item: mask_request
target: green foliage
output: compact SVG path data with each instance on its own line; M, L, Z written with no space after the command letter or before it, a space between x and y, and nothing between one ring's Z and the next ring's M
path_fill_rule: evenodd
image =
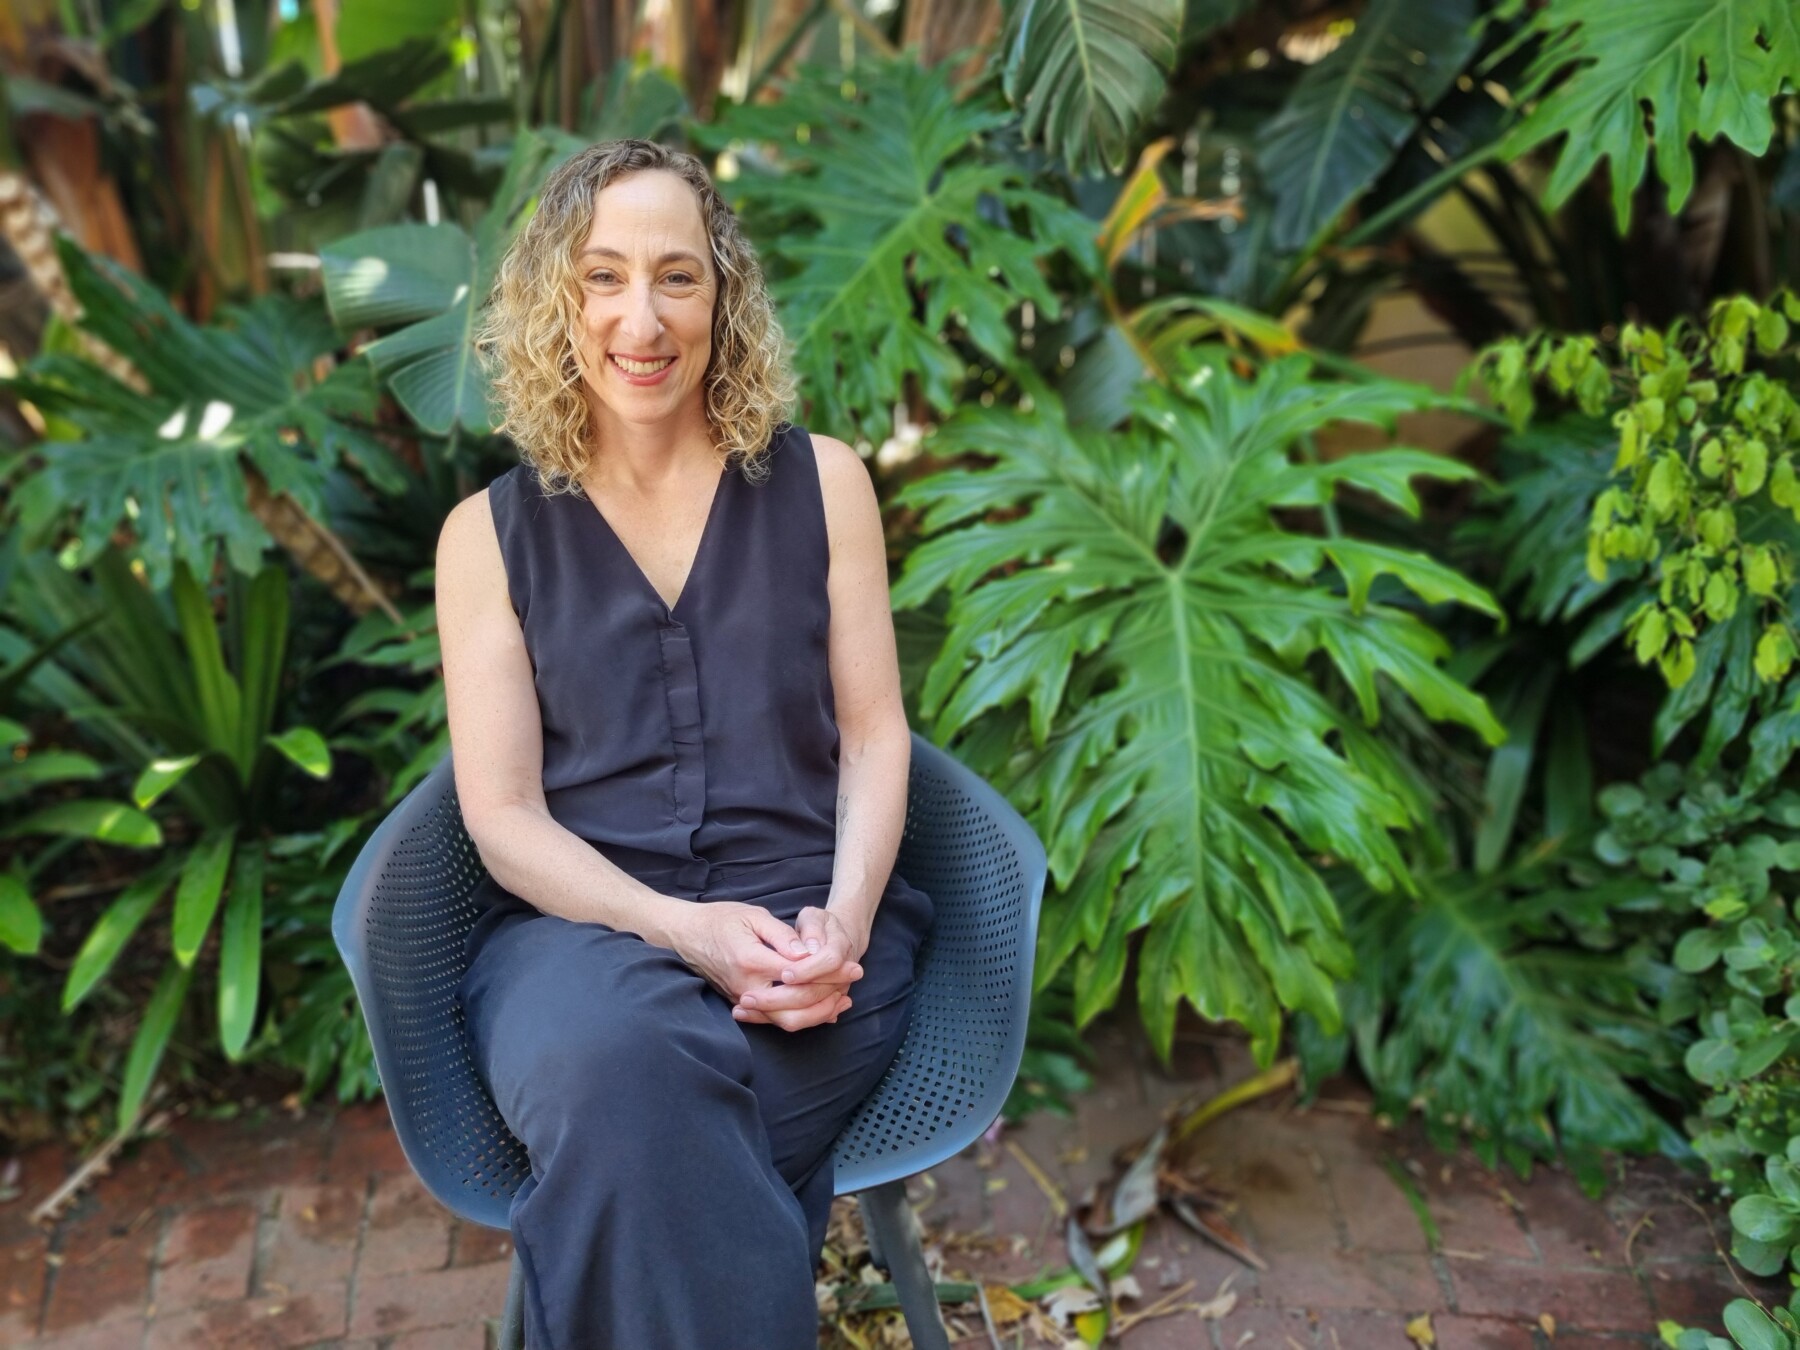
M1800 449L1800 404L1782 379L1748 365L1752 356L1774 363L1794 354L1789 321L1800 318L1800 300L1785 293L1763 307L1742 297L1714 304L1703 326L1680 320L1664 332L1627 324L1614 357L1588 336L1503 342L1483 355L1479 368L1499 404L1522 426L1534 412L1533 382L1541 379L1591 417L1609 415L1618 436L1613 485L1596 497L1588 527L1588 571L1604 582L1614 561L1655 570L1656 596L1635 608L1626 635L1640 664L1656 663L1670 686L1679 689L1699 672L1703 655L1729 677L1747 665L1766 684L1786 678L1800 652L1791 618L1794 577L1793 524L1800 521L1800 485L1794 452ZM1731 660L1722 648L1702 653L1702 636L1746 613L1761 617L1732 631L1754 648L1745 661Z
M36 954L44 936L44 918L31 893L39 860L57 857L65 843L85 839L137 848L155 848L164 841L156 822L132 805L83 793L78 785L93 784L103 776L104 768L95 758L78 750L34 748L29 728L9 718L0 716L0 808L4 808L8 821L0 830L0 840L49 835L62 842L31 857L21 851L12 859L12 870L0 873L0 945L22 955ZM10 706L27 680L88 625L76 624L44 643L32 644L0 625L0 632L26 650L0 669L0 697ZM32 798L52 794L56 800L29 810Z
M1062 978L1034 994L1028 1019L1027 1040L1017 1076L1001 1112L1006 1121L1017 1121L1036 1111L1047 1110L1068 1117L1075 1113L1071 1099L1092 1089L1094 1079L1084 1066L1095 1063L1095 1052L1087 1047L1074 1027L1072 987L1065 968Z
M1670 212L1681 209L1694 185L1690 141L1725 137L1757 156L1769 149L1773 131L1771 103L1784 87L1800 86L1800 11L1788 0L1642 0L1627 6L1604 0L1555 0L1534 6L1513 0L1508 9L1525 14L1528 29L1544 38L1514 99L1529 110L1502 142L1502 153L1513 159L1557 137L1567 136L1545 191L1552 208L1568 199L1604 158L1611 161L1613 207L1621 232L1630 218L1632 199L1654 147L1657 174L1667 186Z
M90 258L65 237L59 243L60 257L85 314L81 325L133 364L150 386L140 394L84 359L52 352L35 358L22 376L0 383L80 434L45 443L42 468L24 470L12 508L28 537L41 538L74 516L82 562L97 556L117 530L127 530L155 588L167 586L176 559L205 574L222 539L234 568L255 573L271 540L247 504L244 463L259 470L273 492L287 492L312 515L323 515L322 494L328 472L339 462L353 464L380 491L399 491L405 472L391 452L361 425L373 415L374 389L367 366L355 361L333 365L323 379L314 380L315 367L337 344L319 305L274 295L226 312L226 325L202 327L188 321L154 288L108 260Z
M1783 1269L1796 1242L1777 1232L1773 1207L1800 1195L1784 1157L1800 1125L1800 929L1795 919L1795 878L1800 872L1800 794L1784 789L1748 789L1730 778L1708 778L1664 764L1638 784L1610 787L1599 799L1608 824L1594 846L1601 860L1649 880L1668 918L1669 961L1674 969L1657 1000L1661 1021L1689 1036L1684 1065L1702 1097L1691 1128L1695 1147L1728 1193L1757 1200L1733 1206L1734 1257L1764 1276Z
M0 951L0 1134L17 1146L38 1138L72 1135L68 1122L84 1119L108 1089L103 1050L94 1020L76 1021L63 1016L56 998L57 973L40 960Z
M1662 1322L1660 1329L1662 1343L1677 1350L1761 1350L1800 1350L1800 1322L1788 1308L1766 1309L1747 1299L1739 1298L1727 1305L1723 1320L1729 1338L1713 1335L1701 1329L1685 1329L1672 1322Z
M389 778L384 804L394 806L450 752L445 690L441 674L441 651L435 624L435 606L428 601L402 613L400 625L376 609L361 618L345 637L337 653L320 664L321 671L341 663L410 675L414 686L381 684L363 689L340 708L333 722L334 745L361 755L382 768Z
M308 1097L329 1085L340 1102L374 1097L380 1090L372 1050L348 973L330 934L331 913L345 871L384 813L376 810L366 815L339 819L321 831L292 834L272 840L269 849L270 889L281 896L280 908L269 918L264 960L273 1034L267 1050L270 1058L301 1073L301 1094Z
M1183 0L1012 0L998 51L1004 54L1001 75L1006 96L1020 113L1021 135L1058 153L1071 171L1124 170L1141 124L1162 100L1183 20Z
M187 828L105 910L84 941L64 985L64 1007L73 1008L103 979L155 909L172 893L168 932L171 958L142 1019L128 1060L119 1106L119 1123L129 1122L153 1080L203 952L218 928L218 1037L227 1057L238 1058L251 1042L260 996L266 863L264 831L279 817L275 796L281 766L296 766L315 779L331 775L331 757L318 733L300 726L277 731L288 636L288 581L283 569L270 566L249 581L228 572L225 623L215 619L211 601L183 563L176 562L168 613L115 550L97 559L92 592L45 557L27 561L33 595L18 602L37 612L48 628L99 607L107 617L34 674L32 687L40 697L61 700L78 725L92 726L138 764L135 796L140 807L179 802Z
M459 427L482 435L492 430L490 382L473 343L480 314L511 233L545 175L572 149L568 138L521 132L515 141L505 177L472 236L455 223L385 225L337 240L320 250L325 295L334 321L345 330L405 325L362 348L364 354L414 420L427 431L446 436Z
M1261 127L1257 155L1265 181L1274 198L1273 241L1281 249L1300 249L1327 227L1392 164L1401 146L1417 133L1421 121L1462 70L1475 48L1475 0L1373 0L1342 45L1302 73L1279 114Z
M1462 465L1419 451L1392 448L1320 465L1294 457L1298 441L1341 421L1384 426L1435 399L1415 385L1316 382L1303 358L1289 358L1250 380L1210 367L1179 390L1141 389L1127 428L1110 434L1068 427L1056 396L1034 384L1031 410L971 410L947 422L931 443L935 454L992 457L992 467L954 467L910 484L899 500L922 508L926 540L912 552L893 599L903 609L948 591L950 632L921 692L920 710L1035 818L1059 892L1047 899L1037 972L1040 987L1074 958L1077 1022L1083 1025L1118 996L1130 934L1144 929L1138 1000L1155 1045L1167 1055L1178 1001L1247 1025L1264 1060L1274 1053L1283 1008L1300 1008L1335 1026L1334 981L1349 972L1349 955L1335 906L1307 855L1327 853L1351 863L1377 889L1407 885L1408 867L1391 834L1421 821L1427 808L1412 778L1373 732L1385 679L1432 717L1461 722L1495 742L1503 733L1482 701L1439 669L1445 643L1387 587L1387 578L1429 603L1450 601L1495 613L1491 598L1453 571L1405 549L1292 531L1276 512L1321 506L1349 485L1414 514L1413 477L1468 478ZM1343 680L1359 718L1323 694L1315 661Z
M775 103L730 107L712 129L695 128L704 140L765 142L779 159L779 172L759 167L746 155L738 178L721 186L745 213L780 223L759 236L813 427L881 442L892 430L893 407L913 384L930 408L945 412L957 406L967 371L961 341L1005 366L1014 361L1016 337L1008 315L1025 300L1047 321L1061 313L1058 298L1039 271L1046 258L1064 249L1094 268L1093 224L1060 200L1032 186L1023 170L992 153L988 142L1008 116L983 96L956 100L945 68L925 70L903 59L860 67L853 77L811 69Z
M1452 1148L1463 1136L1489 1167L1504 1160L1527 1174L1534 1159L1563 1159L1590 1188L1601 1184L1604 1152L1680 1146L1636 1085L1645 1079L1678 1089L1675 1054L1646 1001L1648 951L1627 944L1611 911L1641 895L1642 886L1629 878L1577 886L1565 874L1567 855L1547 845L1490 876L1426 871L1414 897L1351 883L1342 888L1345 920L1356 949L1356 974L1343 991L1346 1038L1326 1038L1313 1026L1300 1037L1310 1079L1337 1070L1352 1046L1383 1110L1397 1118L1415 1110L1439 1145Z

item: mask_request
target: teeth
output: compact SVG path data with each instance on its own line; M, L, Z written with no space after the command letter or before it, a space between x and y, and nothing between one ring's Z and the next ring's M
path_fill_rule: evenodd
M669 365L674 358L670 357L650 362L642 362L634 361L614 355L610 358L622 369L629 373L641 376L653 374Z

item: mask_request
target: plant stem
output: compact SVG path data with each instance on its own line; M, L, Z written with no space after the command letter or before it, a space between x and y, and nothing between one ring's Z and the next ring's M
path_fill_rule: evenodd
M823 14L830 0L814 0L807 11L800 17L769 58L752 76L743 95L743 103L750 104L761 87L786 61L800 41Z
M831 7L835 9L843 20L849 22L855 29L859 36L884 57L891 59L896 53L891 43L854 5L845 0L829 0Z
M520 110L520 122L527 123L540 116L545 87L551 67L555 64L560 50L567 5L567 0L554 0L526 99Z
M1369 242L1395 222L1442 191L1469 170L1495 157L1498 152L1498 144L1490 144L1472 151L1446 164L1435 174L1345 234L1339 242L1339 247L1355 247Z

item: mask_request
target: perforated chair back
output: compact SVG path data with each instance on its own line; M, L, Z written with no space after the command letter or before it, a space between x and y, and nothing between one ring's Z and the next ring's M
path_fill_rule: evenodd
M920 956L908 1034L887 1072L841 1133L834 1148L837 1194L852 1193L935 1166L970 1144L995 1119L1016 1075L1024 1046L1038 918L1046 872L1044 849L1028 825L993 789L951 756L915 734L906 824L896 870L931 897L937 914ZM503 1229L511 1197L530 1170L524 1147L507 1129L478 1074L456 991L466 967L465 939L480 911L471 896L485 873L457 806L451 762L447 756L387 817L358 856L334 906L333 935L359 997L396 1133L411 1167L438 1200L464 1219Z

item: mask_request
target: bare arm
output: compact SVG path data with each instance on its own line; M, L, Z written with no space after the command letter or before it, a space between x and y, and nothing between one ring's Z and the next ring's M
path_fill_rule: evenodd
M839 915L859 939L852 956L862 955L881 895L894 864L904 824L910 757L910 736L902 701L884 541L878 503L867 468L851 447L827 437L814 437L831 546L829 662L840 740L836 854L828 910Z
M878 905L893 867L904 824L911 742L902 703L879 508L866 467L850 447L829 437L814 436L830 544L828 660L840 740L835 860L826 906L801 909L794 928L813 954L787 964L777 985L743 994L733 1015L744 1022L780 1021L789 1031L835 1018L854 1002L848 992L864 972L859 960L867 949Z
M457 791L466 828L496 883L546 913L574 921L603 924L670 948L693 906L657 892L630 876L549 815L543 792L541 715L523 633L507 592L505 569L485 490L459 503L444 523L437 551L436 598Z
M803 958L807 950L792 927L762 907L726 901L699 904L661 894L632 877L550 815L543 794L541 712L522 631L507 592L505 570L486 492L457 505L444 525L438 548L437 607L458 793L466 827L495 881L542 911L571 921L601 924L671 950L731 1001L769 984L785 965Z

